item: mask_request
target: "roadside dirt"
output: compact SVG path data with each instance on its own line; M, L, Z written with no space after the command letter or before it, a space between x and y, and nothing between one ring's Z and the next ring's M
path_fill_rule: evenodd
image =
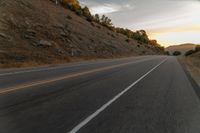
M183 64L187 67L186 68L192 77L196 82L199 86L200 88L200 59L193 57L180 57L178 58L181 63L185 63Z

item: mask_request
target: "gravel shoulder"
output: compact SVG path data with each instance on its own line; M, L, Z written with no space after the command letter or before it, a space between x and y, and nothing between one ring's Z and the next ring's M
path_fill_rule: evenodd
M190 57L179 57L178 59L185 67L191 76L195 81L198 85L200 88L200 60L198 58Z

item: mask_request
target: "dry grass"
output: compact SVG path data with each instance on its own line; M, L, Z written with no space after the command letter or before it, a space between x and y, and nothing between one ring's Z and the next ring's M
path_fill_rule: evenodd
M185 64L187 69L190 73L193 78L197 83L200 87L200 60L199 58L191 57L182 57L178 59Z

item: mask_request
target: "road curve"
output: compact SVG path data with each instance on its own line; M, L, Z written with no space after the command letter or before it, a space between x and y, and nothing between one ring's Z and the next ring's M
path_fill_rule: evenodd
M153 56L144 57L135 57L110 60L89 61L85 62L46 67L5 70L0 70L0 133L74 133L78 132L83 133L200 133L200 101L185 73L175 57Z

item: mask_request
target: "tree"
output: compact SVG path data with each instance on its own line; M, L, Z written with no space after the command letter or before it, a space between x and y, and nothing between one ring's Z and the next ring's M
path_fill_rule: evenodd
M104 15L102 15L101 19L101 23L105 21L106 16Z
M94 17L96 22L99 23L100 23L100 18L99 14L95 14L95 16Z
M158 44L157 40L150 40L150 44L154 46L157 46Z
M104 15L102 15L101 20L101 24L108 27L112 27L113 23L112 25L111 19Z
M85 16L87 21L91 22L95 20L94 16L92 16L88 7L86 6L80 10L82 10L82 15Z
M174 51L173 54L174 56L178 56L182 54L181 53L180 51Z
M62 4L63 5L69 8L74 11L78 11L76 10L81 9L81 7L78 1L76 0L60 0Z
M91 17L91 14L88 7L86 5L83 9L82 7L83 16L87 17Z

